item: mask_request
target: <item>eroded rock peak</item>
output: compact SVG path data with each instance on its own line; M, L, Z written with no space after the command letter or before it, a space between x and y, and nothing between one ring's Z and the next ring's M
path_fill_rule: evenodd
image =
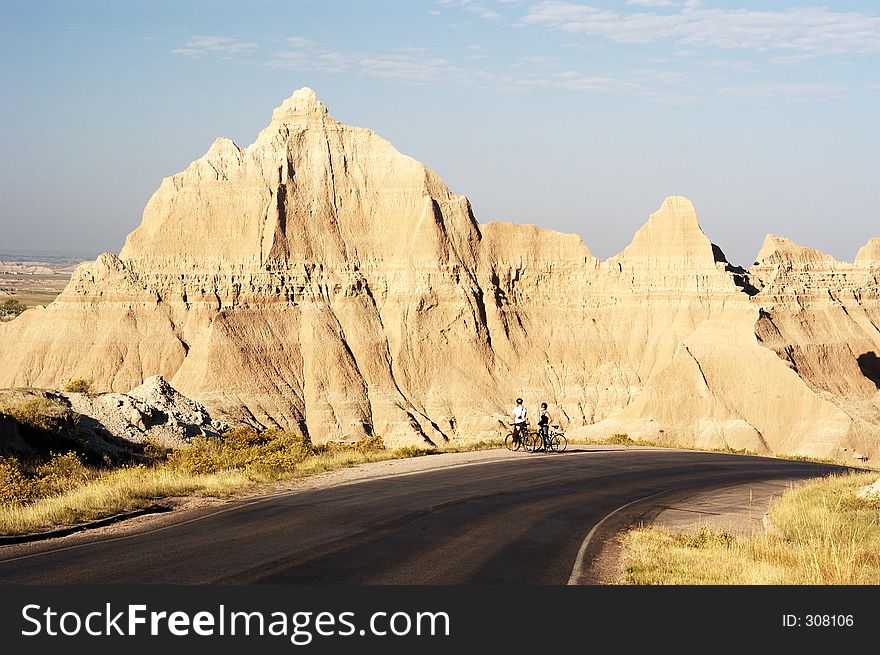
M830 262L835 261L834 257L818 250L800 245L788 238L768 233L756 258L756 262L765 264L790 262L805 263Z
M303 87L298 89L278 107L272 113L272 123L287 123L313 119L330 118L327 108L319 99L316 93L311 88Z
M855 264L869 264L880 263L880 237L873 237L859 250L855 258Z

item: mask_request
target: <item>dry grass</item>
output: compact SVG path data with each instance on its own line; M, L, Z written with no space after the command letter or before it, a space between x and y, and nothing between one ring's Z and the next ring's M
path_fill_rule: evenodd
M33 532L50 527L75 524L154 504L158 498L173 496L225 496L252 485L252 481L245 473L232 471L207 475L193 475L163 467L150 467L138 466L118 469L57 496L41 499L29 504L0 504L0 532L7 534L17 534Z
M87 467L76 453L69 452L63 454L53 453L47 461L22 463L18 458L10 456L0 457L0 505L20 505L29 503L41 498L58 495L76 488L98 476L95 470Z
M880 581L880 499L859 499L856 491L878 478L875 473L827 477L789 491L771 506L770 518L778 532L742 537L705 528L696 534L676 532L657 527L633 529L622 536L625 555L620 582L627 584L700 584L877 585Z
M58 432L59 421L64 419L68 414L68 406L60 400L38 390L22 389L20 390L3 390L0 394L0 413L8 414L24 425L49 432Z

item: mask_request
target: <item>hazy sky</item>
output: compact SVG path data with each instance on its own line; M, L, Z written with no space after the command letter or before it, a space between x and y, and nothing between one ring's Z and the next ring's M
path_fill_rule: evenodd
M182 170L222 134L246 147L269 121L272 109L299 87L312 86L338 120L370 128L438 172L454 192L470 197L478 221L506 220L579 233L593 253L603 259L620 250L667 195L682 194L694 200L704 232L736 263L749 266L768 231L850 260L870 236L880 235L880 9L875 1L648 0L563 2L523 0L187 2L0 1L0 77L3 87L0 130L4 152L0 162L0 248L118 252L162 178Z

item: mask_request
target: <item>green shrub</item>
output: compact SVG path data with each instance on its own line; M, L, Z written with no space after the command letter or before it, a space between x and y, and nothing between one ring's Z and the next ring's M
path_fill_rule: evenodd
M734 534L727 530L715 530L711 529L706 526L701 526L697 532L693 533L684 531L673 534L677 543L683 547L687 548L700 549L707 548L711 546L725 548L730 548L734 543L736 538Z
M25 505L38 499L58 495L73 489L96 477L95 473L87 467L75 452L53 453L48 461L34 465L30 463L23 463L15 457L0 458L0 504L13 505Z
M35 488L33 481L24 475L17 459L10 457L0 457L0 504L11 505L20 505L29 502L34 496Z
M64 384L63 389L65 392L78 393L90 393L93 382L89 379L81 377L77 377Z
M330 441L317 448L325 452L333 453L346 452L353 452L366 453L377 452L387 450L383 438L377 435L372 435L355 442L346 442Z
M27 309L27 307L16 299L6 299L0 306L0 317L8 318L9 317L15 317L19 315Z
M629 437L627 433L615 433L610 436L605 443L616 445L632 445L636 443Z
M223 453L224 449L221 443L221 438L211 438L203 436L198 436L188 445L177 449L168 455L167 463L171 468L194 474L212 473L227 468L236 468L237 462L232 462L228 456Z
M433 449L409 445L411 446L405 446L395 449L394 454L398 457L405 458L418 457L435 453L437 450Z
M360 440L354 444L356 450L360 452L367 452L382 451L386 449L383 438L377 435L372 435Z
M35 472L35 495L44 497L58 494L76 487L94 477L75 452L61 453L52 453L50 460L36 467Z
M169 466L193 474L205 474L228 470L240 470L252 472L261 477L274 477L291 472L296 465L315 452L310 441L296 434L279 430L256 431L250 428L233 428L219 437L198 436L188 445L169 453L167 460Z
M149 438L147 438L141 443L143 455L150 460L157 461L164 461L167 457L171 450L165 446Z

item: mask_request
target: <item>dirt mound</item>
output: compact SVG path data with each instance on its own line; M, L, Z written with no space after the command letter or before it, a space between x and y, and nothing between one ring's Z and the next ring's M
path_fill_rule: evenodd
M213 419L203 406L179 393L160 376L153 376L128 394L114 393L91 394L70 392L57 392L35 389L0 389L0 455L35 455L72 450L91 458L99 458L105 454L116 456L141 455L146 440L167 448L179 447L199 435L217 435L228 427L225 423Z
M65 394L73 410L80 415L80 431L106 432L116 438L136 443L142 443L147 440L171 448L183 445L197 435L217 435L227 427L223 422L214 420L202 405L184 396L174 389L161 375L151 377L127 394L115 393L92 394L76 393Z

